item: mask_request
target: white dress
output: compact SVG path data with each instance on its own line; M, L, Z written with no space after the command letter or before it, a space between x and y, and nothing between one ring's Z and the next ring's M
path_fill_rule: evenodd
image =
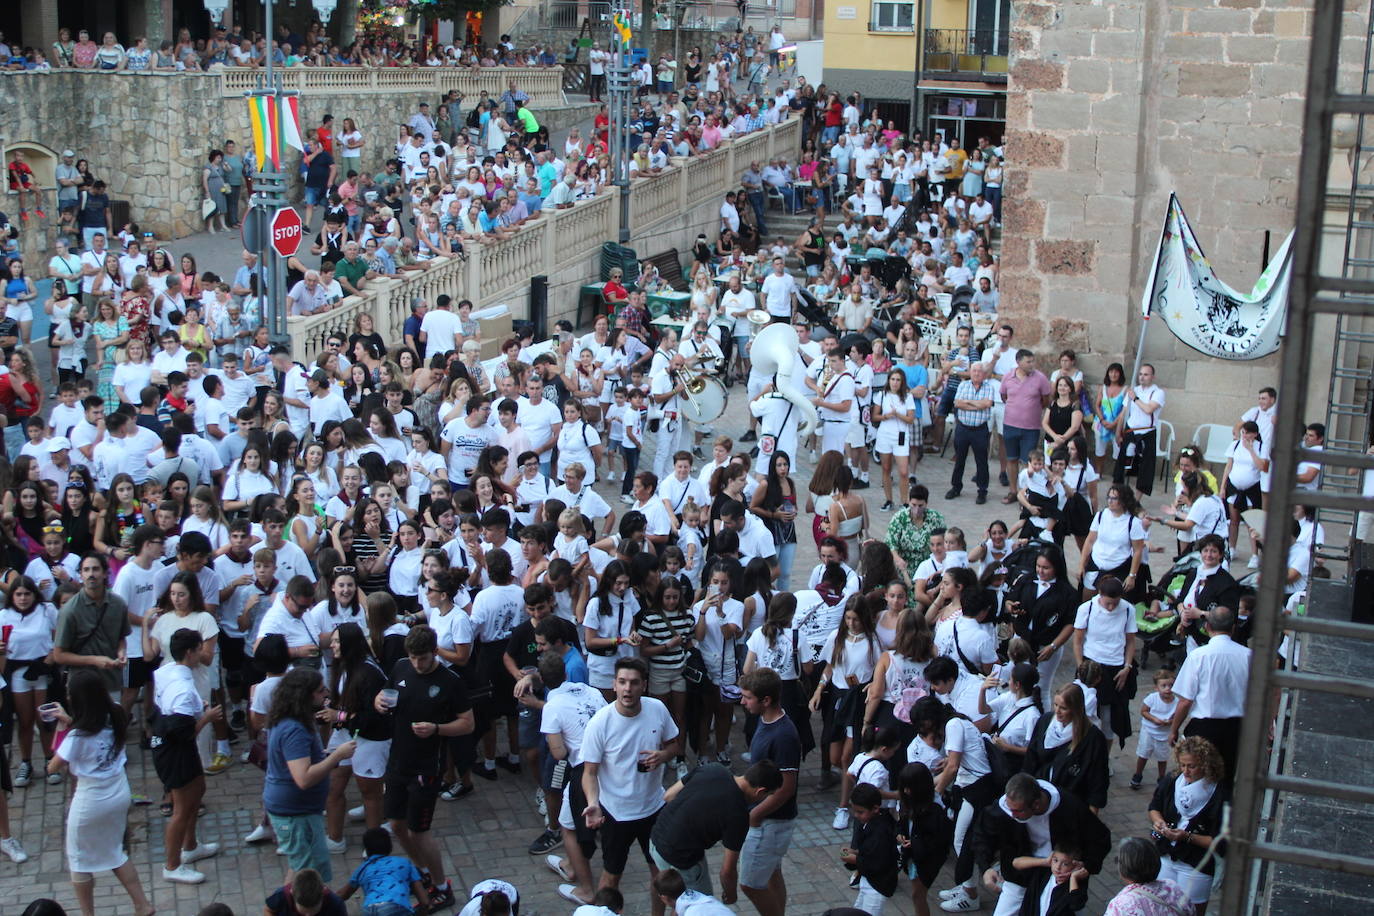
M881 216L883 212L883 187L881 179L868 178L864 180L863 189L863 208L865 216Z
M56 751L67 762L77 784L66 822L65 844L69 872L92 873L114 870L129 861L123 843L131 797L129 785L125 772L126 756L123 746L115 748L113 731L108 728L94 736L69 731Z

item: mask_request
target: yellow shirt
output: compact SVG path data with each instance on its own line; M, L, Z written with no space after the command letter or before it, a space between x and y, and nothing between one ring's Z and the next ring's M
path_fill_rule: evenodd
M951 150L945 155L949 164L949 169L946 175L946 179L962 179L965 169L965 163L968 158L968 154L963 149Z

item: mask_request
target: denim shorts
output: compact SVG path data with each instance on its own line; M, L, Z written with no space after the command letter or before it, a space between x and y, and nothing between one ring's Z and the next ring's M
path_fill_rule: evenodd
M1002 435L1005 447L1006 458L1011 461L1027 462L1031 451L1037 448L1040 442L1041 430L1035 429L1023 428L1004 423L1002 429Z
M769 819L764 821L760 827L750 827L740 854L739 883L745 887L759 889L767 887L772 875L778 869L790 846L790 841L796 820Z
M326 884L332 881L332 867L326 841L324 814L286 815L268 814L277 839L277 843L292 870L298 872L306 868L316 869Z
M310 206L322 205L328 200L328 192L327 188L314 188L307 185L304 190L304 199L306 204Z

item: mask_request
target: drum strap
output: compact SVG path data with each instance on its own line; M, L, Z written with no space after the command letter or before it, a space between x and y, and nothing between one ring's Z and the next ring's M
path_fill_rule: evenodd
M828 398L830 394L841 379L847 377L851 377L851 373L847 372L843 372L832 381L823 395L823 398Z

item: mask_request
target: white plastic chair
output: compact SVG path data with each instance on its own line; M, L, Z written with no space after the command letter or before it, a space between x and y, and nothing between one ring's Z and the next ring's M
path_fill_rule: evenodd
M1172 467L1173 461L1172 453L1176 438L1175 427L1168 421L1160 421L1158 434L1157 453L1161 456L1162 460L1158 462L1160 479L1163 480Z
M936 293L933 297L938 308L945 317L949 317L951 308L952 298L952 294L948 293Z
M1205 462L1223 465L1227 462L1227 450L1233 439L1232 428L1223 424L1201 424L1194 433L1193 442L1203 450L1203 457Z

